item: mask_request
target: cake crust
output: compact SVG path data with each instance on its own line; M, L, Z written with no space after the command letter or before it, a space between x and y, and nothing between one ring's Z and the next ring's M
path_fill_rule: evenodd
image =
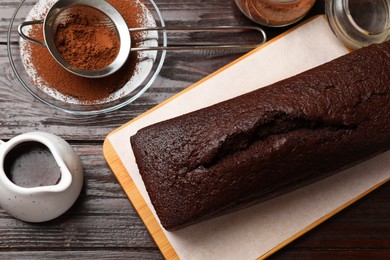
M386 150L390 148L390 41L361 49L285 80L209 107L146 127L138 131L130 140L139 170L153 205L162 225L168 230L174 230L252 201L265 199L327 176Z

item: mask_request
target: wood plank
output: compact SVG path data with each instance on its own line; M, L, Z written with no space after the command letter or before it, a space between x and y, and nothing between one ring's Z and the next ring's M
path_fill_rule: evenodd
M125 248L121 250L115 250L102 248L99 250L68 250L44 251L46 250L38 251L10 251L12 252L5 251L0 251L0 259L16 260L29 259L27 260L36 259L58 259L59 257L62 259L76 259L80 260L101 259L139 259L152 260L163 259L159 253L157 249L137 250L129 249Z

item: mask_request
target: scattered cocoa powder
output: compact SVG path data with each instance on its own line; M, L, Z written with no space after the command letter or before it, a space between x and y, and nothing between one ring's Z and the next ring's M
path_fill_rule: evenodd
M119 38L115 30L108 24L101 21L111 21L105 14L94 8L86 6L72 6L66 10L67 15L61 19L60 23L57 28L54 39L56 48L66 61L72 66L79 69L90 70L97 70L105 68L113 62L118 54L120 45Z
M77 76L67 71L56 62L47 49L38 45L31 43L26 43L26 48L31 53L31 57L28 61L29 65L34 68L40 79L35 79L33 83L38 86L46 85L56 90L66 96L75 98L81 102L91 103L95 103L108 97L127 83L135 72L136 64L138 61L137 53L131 52L127 61L122 68L110 76L98 79L85 78ZM142 7L138 1L128 0L108 0L108 2L116 8L126 21L129 28L139 27L143 24ZM29 31L29 36L38 40L43 41L42 25L36 25ZM140 35L135 34L131 35L133 45L136 39ZM46 14L44 12L42 19Z
M236 0L236 2L243 12L249 17L255 21L261 24L271 26L279 26L288 25L298 20L304 16L311 8L314 4L316 0L293 0L289 1L277 0Z

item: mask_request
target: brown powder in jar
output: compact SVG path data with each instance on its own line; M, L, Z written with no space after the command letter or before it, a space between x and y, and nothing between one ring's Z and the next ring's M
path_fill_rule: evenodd
M40 78L32 80L35 85L40 86L48 86L56 90L66 96L75 98L82 103L95 103L108 97L113 93L125 85L136 71L136 65L138 58L136 52L131 52L127 61L120 70L107 77L96 79L86 78L77 76L67 71L56 62L47 49L38 45L31 43L26 43L26 51L31 51L31 59L28 60L29 66L33 67ZM108 0L108 2L116 8L126 21L129 28L140 27L144 22L142 7L138 1L126 0ZM29 31L29 36L38 40L43 41L42 25L36 25ZM141 36L138 34L131 35L132 41L132 45L134 45L135 39ZM44 13L42 18L46 15Z
M66 10L67 14L58 26L54 38L56 48L66 61L73 67L86 70L97 70L105 68L113 62L118 55L120 44L119 38L116 32L106 24L101 22L109 19L104 13L94 8L86 6L73 6Z
M265 25L276 26L281 26L290 24L297 21L305 15L311 8L314 4L316 0L277 1L279 0L237 0L238 5L254 20L260 23Z

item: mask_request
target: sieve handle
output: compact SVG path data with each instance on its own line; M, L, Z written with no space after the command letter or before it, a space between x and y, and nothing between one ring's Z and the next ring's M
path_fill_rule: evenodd
M164 33L170 31L175 31L198 32L205 32L232 31L236 32L240 30L255 31L261 34L262 40L261 42L255 45L234 45L230 44L222 45L196 45L188 44L190 45L168 46L145 47L131 48L131 51L136 51L159 50L204 50L227 49L253 49L261 45L266 42L267 38L265 32L261 28L253 26L214 26L200 27L180 26L175 27L161 27L139 28L129 28L130 34L131 32L148 31L164 31Z
M30 37L25 34L24 35L23 29L24 27L29 26L40 24L43 24L44 21L42 20L33 20L31 21L27 21L23 22L19 25L17 29L18 33L22 38L26 40L44 47L46 47L46 44L43 42L37 40Z

